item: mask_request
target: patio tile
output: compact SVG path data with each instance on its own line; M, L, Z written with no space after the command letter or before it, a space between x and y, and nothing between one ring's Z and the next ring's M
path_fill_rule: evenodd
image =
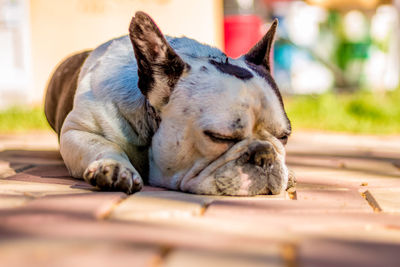
M327 188L321 189L301 189L297 189L297 200L300 202L299 205L306 204L309 202L314 202L319 204L317 205L324 208L326 212L356 212L354 211L363 212L372 212L373 210L357 190L351 189L331 189Z
M297 200L288 200L284 201L269 199L271 200L253 199L244 199L239 201L227 200L216 200L210 204L206 212L209 212L215 208L217 209L232 210L239 209L237 210L248 209L249 213L252 209L255 212L259 210L264 212L261 214L276 213L291 213L295 214L320 213L340 213L363 212L370 213L373 211L359 192L352 190L311 190L297 189L296 192Z
M207 209L207 206L214 201L223 199L226 201L240 202L246 200L269 201L268 196L248 197L201 196L170 191L162 192L140 192L128 198L115 207L108 218L113 221L120 221L161 225L164 227L171 227L198 232L210 232L216 235L223 234L266 240L272 240L289 241L293 240L296 236L287 236L284 232L277 229L265 228L258 228L259 225L252 221L248 221L244 222L229 218L206 216L202 216Z
M349 170L356 171L364 173L372 173L377 174L383 177L400 177L400 169L396 168L393 164L391 160L364 159L360 158L343 158L344 169Z
M393 166L394 166L398 169L400 170L400 160L396 160L394 161L393 162Z
M11 181L19 181L39 183L69 185L73 186L77 188L88 189L95 188L81 179L77 179L70 176L66 174L64 170L66 168L62 165L53 165L51 166L40 166L29 169L26 171L7 177L6 180ZM46 173L46 168L50 169L49 170L49 174Z
M332 155L307 155L309 154L303 155L300 154L292 155L289 153L287 157L287 164L293 168L296 167L301 167L316 168L320 169L323 168L330 171L343 171L359 173L365 173L378 175L384 177L400 177L400 169L396 168L393 164L391 160L386 160L370 158L364 158L363 156L357 157L336 156Z
M376 174L365 172L356 172L345 170L346 169L333 171L321 168L294 167L292 169L296 175L297 180L299 185L302 184L319 184L325 187L349 188L358 189L362 188L367 185L371 187L400 187L400 178L395 176L391 177L383 176Z
M345 241L370 242L375 242L395 244L400 244L400 229L396 226L390 224L390 221L386 221L380 220L380 223L373 220L369 220L362 224L358 224L358 225L351 223L347 225L336 226L332 225L327 227L322 231L319 229L306 229L305 227L296 229L300 231L298 234L300 240L309 238L326 239L331 239Z
M207 203L209 199L189 194L171 191L149 191L145 192L139 192L130 196L117 206L111 213L110 218L120 220L133 220L177 218L183 218L193 216L198 216L202 214L204 207Z
M396 244L372 242L346 241L336 240L306 240L299 245L298 252L298 262L300 266L364 266L399 266L400 262L400 257L399 253L400 249L400 244Z
M400 188L371 188L364 192L366 199L370 201L371 205L375 207L377 211L381 211L391 213L399 213L400 211Z
M58 145L58 141L56 133L52 131L41 131L37 132L31 132L23 134L0 134L0 151L3 150L21 149L28 150L57 150L59 146Z
M72 240L78 239L102 242L108 242L139 243L149 245L155 245L165 247L207 250L226 252L263 254L267 252L269 247L278 245L277 240L263 238L235 233L226 233L209 229L196 228L196 229L177 226L166 225L162 223L154 222L138 222L130 221L129 223L94 219L90 216L69 212L57 213L53 211L42 211L22 209L15 209L11 210L0 210L0 239L4 240L22 237L41 238L52 238Z
M34 197L39 197L47 195L64 194L75 194L91 192L91 190L76 188L74 188L71 186L59 184L41 183L26 182L0 179L0 194L18 195L22 195Z
M4 178L15 174L16 173L15 170L10 167L10 163L5 161L1 161L0 159L0 178Z
M56 165L47 165L35 166L32 168L25 170L24 173L37 176L44 177L60 177L64 178L67 177L71 177L64 163Z
M126 193L114 192L94 192L92 193L87 193L64 195L52 195L39 198L31 201L26 205L18 210L14 210L17 212L19 211L22 213L53 214L63 216L70 216L77 217L82 216L97 219L101 219L108 215L112 208L119 202L126 197Z
M354 210L349 210L316 201L271 201L262 203L250 202L241 202L237 203L218 201L211 203L204 214L205 217L222 218L227 221L232 220L244 223L254 223L253 227L249 231L256 232L260 229L272 229L272 231L287 231L287 233L320 233L335 229L380 226L400 227L400 216L389 215L373 213L371 208L369 212Z
M8 162L11 164L21 164L42 165L56 165L63 164L63 162L59 152L55 150L31 150L18 149L14 150L6 150L0 152L0 160Z
M174 250L168 254L163 263L162 266L167 267L185 267L189 266L194 267L200 267L204 266L211 267L239 267L246 266L250 267L267 266L286 266L280 256L279 248L274 248L269 255L253 255L228 252L220 253L213 251L201 251L182 249Z
M34 165L33 164L25 163L12 163L5 161L0 160L0 179L9 177L10 176L28 169L34 167Z
M0 243L0 261L11 267L23 267L27 266L36 267L56 267L79 266L94 266L99 267L118 266L153 266L158 259L161 251L159 247L140 244L128 244L112 242L96 242L84 240L72 240L30 239L18 239L14 240L6 240Z
M22 206L30 200L33 198L26 196L8 195L6 195L0 194L0 209L12 208L16 208L17 207Z
M288 152L286 159L286 163L290 166L296 166L319 167L337 169L343 168L344 164L342 159L340 158L335 157L331 156L325 156L321 157L320 155L304 155L296 154L292 155Z
M129 197L116 207L109 218L120 220L168 219L175 218L187 218L193 216L201 216L211 202L222 200L227 201L259 201L280 200L289 199L288 195L285 191L280 195L274 195L250 197L211 196L191 194L173 191L141 191Z

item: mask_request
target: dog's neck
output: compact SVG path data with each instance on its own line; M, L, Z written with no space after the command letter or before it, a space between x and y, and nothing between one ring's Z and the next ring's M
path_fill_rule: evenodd
M137 139L133 139L137 142L133 145L140 146L150 146L152 138L155 133L158 129L161 119L158 112L152 107L146 98L143 95L141 98L136 100L137 101L134 110L129 102L115 103L122 118L122 119L126 120L130 127L137 136ZM128 139L132 140L131 138Z

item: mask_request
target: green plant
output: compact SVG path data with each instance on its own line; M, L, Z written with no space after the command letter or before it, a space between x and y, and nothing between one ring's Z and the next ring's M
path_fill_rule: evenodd
M0 132L4 133L17 132L21 132L29 130L46 130L51 129L46 119L42 108L37 107L31 108L16 107L12 107L2 111L0 111Z
M288 115L292 122L294 129L309 129L358 133L381 134L400 134L400 95L399 90L383 94L376 94L365 92L361 92L353 94L335 94L331 93L315 96L297 96L287 97L285 102Z

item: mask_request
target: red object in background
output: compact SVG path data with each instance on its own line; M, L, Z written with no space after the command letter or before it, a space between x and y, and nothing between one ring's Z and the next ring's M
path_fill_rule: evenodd
M263 23L262 19L257 16L253 15L233 15L224 17L224 36L225 52L229 57L236 58L244 54L258 42L262 37L261 26L262 28Z

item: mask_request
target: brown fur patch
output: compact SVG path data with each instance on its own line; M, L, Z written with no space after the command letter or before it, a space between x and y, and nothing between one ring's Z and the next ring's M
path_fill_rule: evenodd
M57 68L54 72L48 84L46 92L45 103L45 115L51 127L55 130L58 135L60 135L60 131L64 121L69 112L72 110L74 97L77 86L78 77L82 66L91 51L86 51L73 55L64 60Z

